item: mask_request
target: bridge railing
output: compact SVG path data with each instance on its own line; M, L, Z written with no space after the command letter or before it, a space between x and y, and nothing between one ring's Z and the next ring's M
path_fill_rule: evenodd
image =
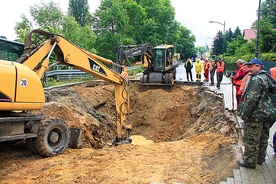
M93 76L82 71L69 66L59 65L55 65L57 66L53 66L51 70L46 73L46 76L49 77L55 78L57 80L65 80L78 79L89 78L93 78ZM132 71L138 68L140 68L135 66L133 67L127 67L128 72L129 71Z

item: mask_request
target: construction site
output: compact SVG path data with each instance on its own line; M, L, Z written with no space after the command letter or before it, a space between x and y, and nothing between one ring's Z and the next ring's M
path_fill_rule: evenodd
M110 60L84 50L78 47L60 35L38 30L34 30L26 35L24 54L15 62L1 61L1 77L0 104L1 108L0 125L0 183L132 183L149 183L153 184L174 183L217 183L233 175L233 169L238 168L236 160L241 157L239 131L233 103L231 109L226 106L223 93L219 93L206 86L207 82L186 82L184 68L180 62L180 58L173 45L161 45L154 47L146 44L133 47L121 47L119 62L115 63ZM42 84L43 79L48 69L50 61L50 56L54 51L56 62L50 65L60 64L76 68L92 76L89 81L45 88ZM145 69L141 75L130 77L126 67L122 65L127 57L138 56ZM32 46L32 33L45 37L45 41L36 47ZM106 66L105 64L115 66L118 70ZM232 91L227 88L221 88L227 92Z
M53 116L61 118L71 127L82 129L81 143L78 150L69 147L60 155L46 158L36 155L29 151L24 141L11 142L2 142L0 148L0 173L1 183L217 183L232 175L233 168L237 167L236 162L238 151L238 133L235 127L237 123L232 120L231 112L225 110L222 95L216 94L200 85L191 85L175 84L172 90L154 89L141 90L138 82L131 82L131 112L126 121L132 125L131 137L133 143L116 146L112 143L116 136L115 111L115 101L113 95L114 85L103 81L89 81L81 84L61 87L45 90L46 102L42 110L48 116Z

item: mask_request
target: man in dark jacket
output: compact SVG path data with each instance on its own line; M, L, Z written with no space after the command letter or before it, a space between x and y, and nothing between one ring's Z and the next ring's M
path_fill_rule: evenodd
M192 63L190 58L185 62L184 66L186 70L186 73L187 81L189 81L189 74L192 82L193 80L192 75L192 71L191 71L193 67L193 63Z
M263 70L263 64L261 60L256 58L247 63L247 64L252 74L244 94L238 110L238 115L243 119L245 124L244 131L244 136L243 141L245 148L244 156L245 160L237 160L239 166L244 167L255 169L257 164L262 165L263 162L265 162L266 151L268 143L270 123L269 122L270 120L266 117L270 116L269 107L271 103L269 102L268 97L268 89L269 89L267 76L267 72Z

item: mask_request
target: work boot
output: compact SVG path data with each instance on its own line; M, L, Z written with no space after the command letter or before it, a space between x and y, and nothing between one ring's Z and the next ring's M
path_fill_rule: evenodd
M265 161L265 159L258 159L257 162L257 164L262 165Z
M249 165L244 162L244 160L238 160L237 162L240 167L250 168L251 169L255 169L256 167L256 165Z
M262 165L264 163L259 161L257 163L258 165Z

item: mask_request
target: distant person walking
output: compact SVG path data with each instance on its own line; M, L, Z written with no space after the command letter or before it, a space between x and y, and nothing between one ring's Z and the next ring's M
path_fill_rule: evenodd
M212 59L211 57L210 59L209 68L210 74L210 78L211 84L209 85L213 86L214 84L214 77L216 69L216 67L215 63Z
M217 88L220 89L220 84L223 78L224 73L225 69L225 62L220 59L222 58L218 58L217 64L216 65L217 81Z
M197 82L200 82L201 80L201 75L203 67L201 62L198 58L195 64L196 79Z
M270 110L272 102L269 101L268 94L269 85L268 84L268 76L267 72L263 70L263 64L261 60L256 58L247 63L247 64L250 69L251 73L251 77L246 88L243 98L238 109L238 114L244 121L244 132L243 143L245 147L244 160L238 160L237 162L240 167L245 167L255 169L257 164L262 165L263 162L265 162L266 152L268 144L269 132L270 125L268 115L269 117L271 112Z
M241 101L241 95L239 93L240 88L242 81L242 80L247 73L248 73L249 69L247 65L244 64L247 62L241 59L239 59L236 61L237 65L237 69L235 75L231 77L233 82L234 87L235 85L236 91L236 96L237 104L238 106Z
M192 71L191 71L193 67L193 64L190 57L189 60L188 58L184 65L185 69L186 69L186 73L187 81L189 81L189 74L190 76L191 81L193 81L192 75Z

